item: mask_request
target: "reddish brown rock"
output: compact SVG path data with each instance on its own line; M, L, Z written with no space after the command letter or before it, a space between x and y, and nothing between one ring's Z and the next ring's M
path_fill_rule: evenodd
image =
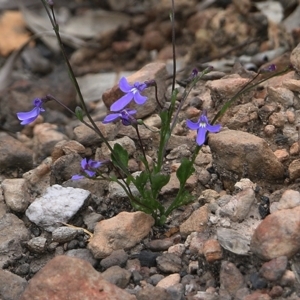
M214 239L212 239L206 241L203 246L203 252L206 259L209 263L211 263L222 259L223 255L222 254L222 249L218 241Z
M259 272L261 276L262 276L269 281L276 281L280 279L283 275L287 267L287 265L288 261L286 256L281 256L263 264Z
M136 299L135 296L129 294L123 290L103 279L102 275L98 272L87 262L77 258L65 256L57 256L49 262L30 280L29 284L19 300L44 300L48 299L55 300L65 300L69 299L76 300L89 300L100 299L107 300L111 299L118 300L132 300Z
M234 296L237 291L241 288L245 286L245 284L243 276L238 269L233 263L227 261L223 261L221 266L220 275L220 279L221 289L225 289L231 296Z
M290 258L300 250L300 220L299 216L300 212L300 207L296 207L292 209L286 209L275 212L265 218L256 229L253 234L250 247L252 252L253 252L261 258L265 260L269 260L281 256L286 256Z

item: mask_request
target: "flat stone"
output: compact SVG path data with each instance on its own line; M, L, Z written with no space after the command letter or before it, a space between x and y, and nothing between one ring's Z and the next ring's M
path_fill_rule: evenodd
M129 294L125 291L110 283L103 279L103 276L98 272L86 261L77 258L65 256L57 256L49 262L30 280L29 284L19 300L34 300L41 299L64 300L70 299L70 295L73 300L80 300L84 299L88 300L101 299L130 300L136 299L135 296Z

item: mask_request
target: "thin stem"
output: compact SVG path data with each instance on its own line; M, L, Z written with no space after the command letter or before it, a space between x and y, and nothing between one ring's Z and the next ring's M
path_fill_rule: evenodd
M122 168L122 164L115 156L112 148L103 134L94 121L89 113L79 86L78 82L76 78L73 70L71 66L64 47L59 31L59 26L57 22L56 21L55 16L53 19L54 13L54 9L52 5L50 7L51 11L51 15L48 8L48 5L45 0L41 0L44 7L52 25L62 53L63 57L68 69L69 73L70 76L73 83L81 104L90 122L94 128L94 130L100 137L107 146L118 163L120 167L120 168L125 170L125 168ZM127 172L127 176L131 173Z
M176 57L175 40L175 7L174 0L171 0L172 4L171 20L172 28L172 43L173 61L173 68L172 85L172 92L173 92L175 88L176 70Z
M258 82L251 85L252 82L261 74L260 72L255 75L250 81L246 83L244 87L233 96L230 100L226 102L218 112L212 121L211 124L214 124L226 111L235 100L244 93L248 92L249 91L260 84L274 77L285 74L287 71L291 70L290 66L287 67L287 68L282 71L279 72L271 75L263 79L258 81Z
M163 107L160 102L158 98L158 90L156 82L155 83L154 85L155 89L155 95L156 101L158 104L161 110L162 108L163 110Z

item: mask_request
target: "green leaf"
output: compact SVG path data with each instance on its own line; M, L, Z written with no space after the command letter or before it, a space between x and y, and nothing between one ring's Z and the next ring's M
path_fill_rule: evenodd
M135 180L135 184L138 190L141 191L145 190L145 187L148 180L148 174L144 171L143 171L139 174L141 175L136 176Z
M193 166L193 162L188 160L187 158L183 158L183 159L180 166L177 170L176 175L179 181L181 186L185 185L186 182L188 178L192 175L195 170Z
M128 165L129 156L127 152L120 144L116 143L113 148L113 153L111 154L111 158L114 165L118 167L126 173L127 173L127 169Z
M162 188L163 187L168 183L170 179L170 175L160 174L162 173L158 173L154 174L151 174L151 179L152 187L151 185L153 196L153 198L156 199L158 195Z
M82 122L83 120L83 112L81 108L82 107L77 106L75 109L75 114L78 120Z

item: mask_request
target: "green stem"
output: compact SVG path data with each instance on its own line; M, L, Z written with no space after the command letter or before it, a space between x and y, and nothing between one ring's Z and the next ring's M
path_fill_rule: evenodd
M181 184L178 192L175 199L171 204L166 211L164 215L166 217L168 217L173 210L181 206L182 205L181 200L182 202L182 195L185 190L186 181L182 184ZM199 152L202 147L202 146L197 145L195 150L191 159L192 164L194 165L195 160ZM188 178L187 179L188 181Z

